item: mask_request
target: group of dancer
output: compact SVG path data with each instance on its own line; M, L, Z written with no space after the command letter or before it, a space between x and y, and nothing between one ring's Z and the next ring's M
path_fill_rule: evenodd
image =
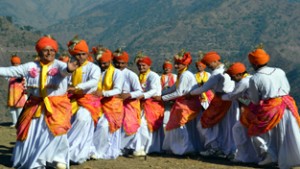
M214 51L207 52L194 63L198 71L194 74L188 70L193 61L190 52L183 50L174 55L173 61L168 60L163 63L164 74L160 75L151 70L152 62L150 57L141 52L136 55L135 62L138 69L138 74L128 69L129 56L127 52L119 48L113 52L104 46L98 45L90 49L86 41L77 37L73 38L67 45L69 54L64 54L59 59L55 59L58 52L58 42L50 36L43 36L37 42L35 47L39 57L34 61L22 64L17 56L12 57L11 62L20 64L8 67L0 67L0 76L11 77L10 86L16 80L27 92L16 90L14 98L28 97L20 115L13 121L17 131L17 141L13 151L13 168L43 168L50 166L60 169L69 168L71 163L81 164L88 160L107 159L115 159L121 155L144 156L151 153L168 153L179 155L198 153L202 156L216 156L229 159L234 162L256 163L260 165L276 164L283 169L300 165L300 119L295 101L289 94L290 87L284 71L279 68L267 66L270 57L264 49L258 48L250 52L248 56L249 61L256 73L249 75L244 64L240 62L234 62L227 69L222 62L220 55ZM8 99L14 107L20 99ZM178 75L172 73L173 65ZM212 69L210 73L205 71L206 67Z

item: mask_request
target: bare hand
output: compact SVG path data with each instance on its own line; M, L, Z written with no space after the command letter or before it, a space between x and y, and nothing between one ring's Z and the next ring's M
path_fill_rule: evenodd
M123 93L119 95L121 99L125 100L132 97L131 96L129 93Z
M153 96L152 98L157 101L162 101L162 97L160 96Z
M92 92L92 94L98 96L98 97L102 97L103 95L102 91L97 90L97 91Z
M142 95L137 98L137 99L142 100L144 99L144 95Z
M67 68L70 73L76 70L79 66L79 62L76 60L74 61L69 61L67 64Z

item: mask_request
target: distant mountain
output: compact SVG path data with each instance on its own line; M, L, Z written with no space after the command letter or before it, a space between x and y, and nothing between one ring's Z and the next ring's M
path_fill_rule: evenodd
M43 0L26 0L26 4L21 0L1 0L0 5L0 15L11 16L12 22L23 28L34 31L38 34L52 34L60 43L62 48L66 48L66 43L76 35L87 40L90 46L101 44L113 50L119 47L125 47L131 56L131 62L136 53L141 50L154 59L153 69L160 72L162 61L166 58L170 58L182 48L192 52L193 59L197 59L198 50L206 51L215 50L220 53L224 60L231 62L242 61L248 65L247 54L259 43L264 43L266 51L271 55L270 65L283 68L287 72L292 88L292 96L300 94L300 88L297 87L300 75L295 73L300 64L300 32L298 28L300 24L300 2L296 0L263 1L235 0L224 1L220 0L149 0L101 0L97 1L91 0L80 1L76 0L53 0L49 1ZM190 69L195 70L193 64Z

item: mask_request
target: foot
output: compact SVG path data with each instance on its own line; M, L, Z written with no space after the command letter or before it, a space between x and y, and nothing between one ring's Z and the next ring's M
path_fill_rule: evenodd
M273 163L271 155L267 154L265 158L263 158L265 159L261 161L257 164L260 165L268 165Z
M15 128L15 124L13 124L9 126L12 128Z
M90 160L97 160L97 158L95 154L94 154L90 156Z
M66 164L58 162L56 165L56 169L66 169L67 168Z
M217 152L217 150L213 149L209 149L205 151L201 151L199 154L202 156L207 157L215 155Z
M140 151L135 151L134 150L133 155L137 157L142 156L146 156L146 154L144 150L138 150Z

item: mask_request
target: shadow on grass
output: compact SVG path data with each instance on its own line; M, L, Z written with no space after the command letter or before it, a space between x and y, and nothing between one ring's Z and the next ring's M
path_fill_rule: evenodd
M1 145L0 146L0 165L2 165L8 167L12 167L12 163L11 159L12 155L13 147L9 147ZM9 143L12 144L16 144L13 142Z
M249 167L261 169L280 169L276 166L260 166L254 163L248 163L236 162L232 162L229 160L225 158L213 157L204 157L197 154L182 155L164 154L152 153L147 156L156 157L162 157L171 158L184 159L188 159L195 160L207 163L224 165L229 166L234 166Z
M7 127L13 124L10 122L2 122L1 124L0 122L0 126Z

